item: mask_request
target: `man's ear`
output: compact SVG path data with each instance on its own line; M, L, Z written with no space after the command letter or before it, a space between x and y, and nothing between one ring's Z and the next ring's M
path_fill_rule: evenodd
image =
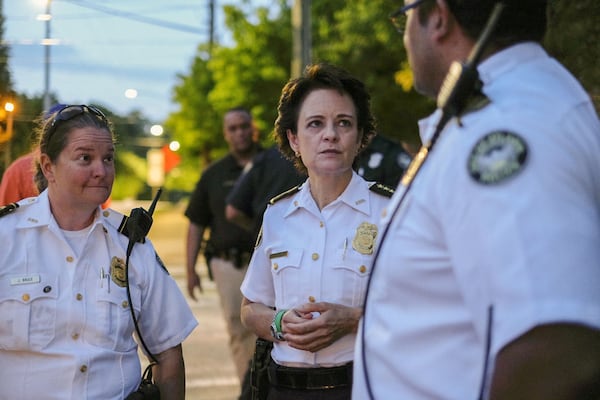
M432 10L429 17L434 39L439 40L445 37L450 34L456 23L454 16L449 8L446 0L437 0L435 5Z

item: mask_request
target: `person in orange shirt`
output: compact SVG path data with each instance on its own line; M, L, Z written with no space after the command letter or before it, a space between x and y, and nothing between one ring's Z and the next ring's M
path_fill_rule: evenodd
M34 150L22 156L11 163L5 171L0 182L0 205L6 205L28 197L33 197L39 194L38 190L34 182L35 166L35 161L38 150Z

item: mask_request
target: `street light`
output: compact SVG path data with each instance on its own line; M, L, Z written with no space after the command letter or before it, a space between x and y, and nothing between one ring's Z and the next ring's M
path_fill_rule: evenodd
M7 168L11 161L11 141L13 134L13 113L15 109L15 104L9 101L4 104L4 109L6 113L6 130L4 134L2 139L6 139L6 146L4 154L4 169Z

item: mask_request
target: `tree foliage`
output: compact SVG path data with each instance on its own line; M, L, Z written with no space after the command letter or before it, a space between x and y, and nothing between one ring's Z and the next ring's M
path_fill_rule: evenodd
M180 142L182 163L167 176L166 189L191 191L203 167L228 151L222 133L222 116L227 109L241 105L249 108L254 117L262 142L268 146L271 142L270 134L277 112L277 104L281 89L290 76L292 51L291 4L294 0L273 0L273 6L252 8L250 0L243 0L236 6L224 6L225 22L233 40L231 44L200 43L188 73L178 75L172 98L178 108L164 123L168 136ZM372 96L372 106L380 133L400 141L418 143L417 120L429 114L434 108L434 103L412 90L412 73L408 67L402 39L389 22L387 15L400 4L383 0L313 0L311 10L312 62L329 62L346 68L366 84ZM550 0L549 29L545 43L550 53L572 71L591 95L600 111L600 70L596 64L600 56L600 25L596 22L600 12L600 2L596 0ZM100 105L113 122L119 139L118 176L115 193L120 197L136 197L142 191L149 191L145 184L145 153L148 147L142 144L148 130L146 118L137 111L124 116L111 113L109 109ZM4 99L10 97L16 99L17 107L14 114L14 138L11 143L13 158L28 151L32 142L33 121L42 111L42 97L32 98L13 92L8 65L9 47L0 43L0 96ZM0 35L3 35L3 16L0 11ZM53 103L58 100L51 94Z
M563 63L580 81L593 98L596 108L600 113L600 68L596 65L600 59L600 25L597 21L600 17L600 2L596 0L580 0L575 2L566 0L553 0L549 9L549 29L546 37L545 44L550 53Z
M184 148L184 158L192 159L196 176L202 166L224 152L225 146L221 137L220 117L227 108L241 104L250 108L266 141L276 115L276 106L281 88L290 76L292 39L290 2L280 0L271 12L265 8L257 8L248 15L241 7L225 6L226 24L233 37L233 46L217 46L209 58L205 46L199 46L199 54L189 74L181 76L175 91L175 100L182 108L169 118L169 124ZM312 57L314 62L330 62L344 67L366 83L372 96L372 105L380 133L398 140L417 143L417 120L429 114L434 108L433 102L414 92L412 88L412 75L408 67L401 37L390 24L387 16L395 6L384 0L330 0L312 2ZM596 66L599 54L600 27L595 20L600 13L600 3L596 0L582 0L578 2L563 0L550 0L551 8L547 45L551 52L575 74L596 100L596 104L600 104L600 70Z
M251 110L264 143L269 143L281 89L290 76L292 44L291 11L287 1L279 0L276 10L257 7L250 16L240 7L224 6L226 26L231 32L234 44L230 46L216 45L209 56L207 44L202 44L188 74L179 76L174 92L174 100L179 106L179 110L171 115L166 124L177 140L181 143L184 173L196 177L203 166L223 154L226 148L222 138L221 116L230 107L244 105ZM397 139L416 143L416 121L430 112L432 108L431 102L394 82L398 72L407 70L401 38L388 21L389 4L382 0L358 0L351 2L341 0L313 1L312 14L313 61L333 63L344 67L365 82L372 95L372 105L381 132ZM188 184L190 191L193 183Z

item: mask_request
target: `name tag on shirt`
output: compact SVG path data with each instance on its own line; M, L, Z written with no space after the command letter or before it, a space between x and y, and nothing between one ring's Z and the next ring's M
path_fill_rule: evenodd
M35 274L31 275L28 275L24 276L14 277L10 279L10 284L11 286L16 285L31 284L40 283L41 279L39 274Z
M282 257L286 257L288 255L288 251L280 251L282 252L273 253L269 255L269 259L279 258Z

